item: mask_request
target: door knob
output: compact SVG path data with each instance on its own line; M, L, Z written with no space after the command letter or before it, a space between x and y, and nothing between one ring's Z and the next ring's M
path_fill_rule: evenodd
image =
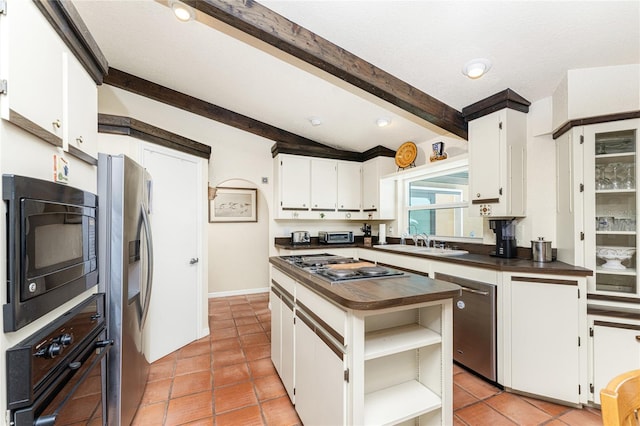
M199 262L199 259L197 258L191 258L189 262L191 265L195 264Z

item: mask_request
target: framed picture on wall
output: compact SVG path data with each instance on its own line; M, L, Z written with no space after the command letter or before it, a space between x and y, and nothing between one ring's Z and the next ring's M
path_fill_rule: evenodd
M209 200L209 222L257 222L257 189L245 188L231 188L217 187L214 198Z

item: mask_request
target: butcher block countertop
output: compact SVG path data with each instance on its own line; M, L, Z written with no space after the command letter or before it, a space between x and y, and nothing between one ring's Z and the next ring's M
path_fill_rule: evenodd
M410 273L406 273L402 276L373 279L366 279L333 284L278 257L270 257L270 263L287 275L344 308L355 310L374 310L404 306L444 299L452 298L460 294L460 287L455 284Z

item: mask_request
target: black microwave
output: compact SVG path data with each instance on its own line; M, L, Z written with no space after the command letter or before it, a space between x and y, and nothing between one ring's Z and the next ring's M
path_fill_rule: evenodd
M3 175L2 192L6 207L7 241L7 302L3 307L4 332L18 330L80 294L98 283L98 263L97 218L98 200L95 194L57 183L15 175Z

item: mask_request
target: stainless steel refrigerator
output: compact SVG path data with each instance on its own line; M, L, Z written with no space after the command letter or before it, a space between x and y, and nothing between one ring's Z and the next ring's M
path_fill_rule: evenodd
M114 155L99 154L98 167L100 274L100 287L107 295L108 337L115 342L107 358L107 398L108 425L130 425L143 395L149 371L149 364L143 351L143 336L152 288L153 253L150 222L152 183L150 176L143 167L124 155Z

